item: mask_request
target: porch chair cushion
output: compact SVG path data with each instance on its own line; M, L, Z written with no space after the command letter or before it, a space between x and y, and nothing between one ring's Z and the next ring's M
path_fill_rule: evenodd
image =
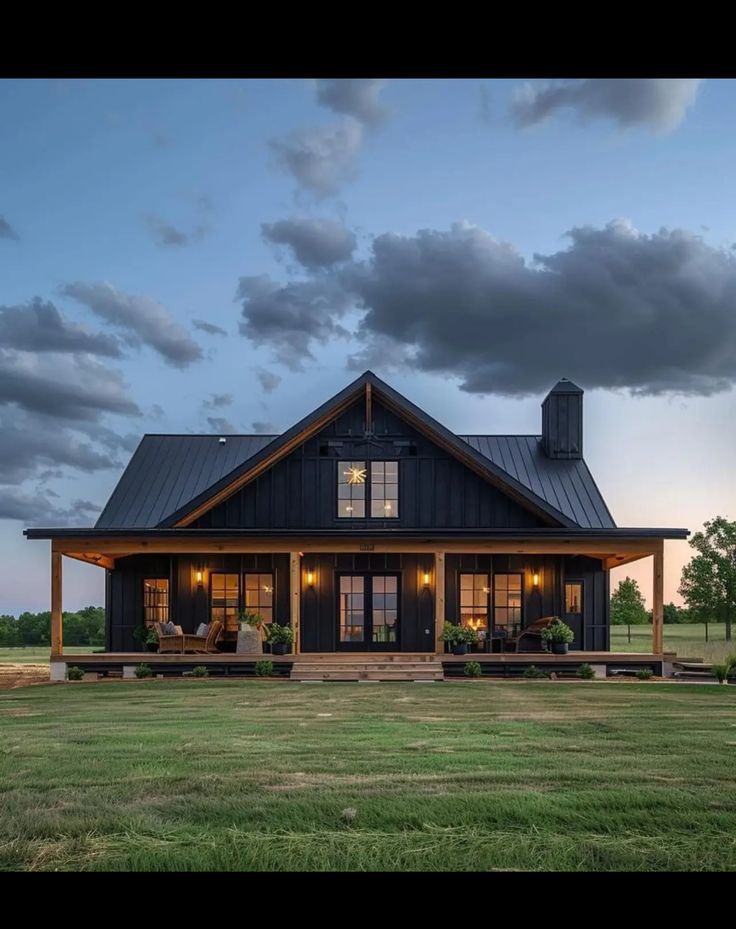
M207 636L209 629L209 623L200 623L196 630L195 635L198 636Z
M162 635L176 635L176 627L172 620L162 625Z

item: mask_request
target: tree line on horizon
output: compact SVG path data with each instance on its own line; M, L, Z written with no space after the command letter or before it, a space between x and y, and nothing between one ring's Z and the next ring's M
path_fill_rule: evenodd
M7 614L0 614L0 647L50 646L51 638L51 611L44 611L36 613L25 611L17 617ZM103 646L105 641L105 608L91 605L74 612L62 612L64 644L79 646Z

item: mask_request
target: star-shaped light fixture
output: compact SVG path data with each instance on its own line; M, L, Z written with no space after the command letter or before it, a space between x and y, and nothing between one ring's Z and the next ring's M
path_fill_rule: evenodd
M357 467L351 467L343 473L347 479L347 484L360 484L365 483L367 471L367 469L361 469Z

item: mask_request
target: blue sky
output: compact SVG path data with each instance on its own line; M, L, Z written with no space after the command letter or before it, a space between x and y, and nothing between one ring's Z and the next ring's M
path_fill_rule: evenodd
M731 182L736 146L734 81L528 83L520 80L391 80L348 87L311 80L0 81L0 122L6 129L0 153L0 415L7 448L0 461L0 613L48 607L47 544L22 539L23 524L91 524L116 482L137 438L146 431L281 431L357 376L358 354L389 382L457 432L538 432L541 399L560 375L585 387L586 458L619 525L697 527L716 513L736 518L733 478L736 351L736 189ZM105 352L58 352L44 345L28 316L33 298L53 304L64 325L97 337ZM299 220L315 248L325 248L325 223L351 243L343 259L305 267L292 246L270 242L261 226L287 220L292 238ZM79 397L44 410L25 390L33 377L53 386L74 383L105 402L80 415ZM103 572L72 564L66 569L65 608L103 601ZM320 183L282 153L311 150L338 128L345 148L324 165ZM43 439L83 444L82 465L52 466ZM687 544L667 544L666 596L674 598ZM23 458L23 435L34 434L36 451ZM648 568L626 568L648 590ZM196 319L224 331L211 333L192 325ZM544 366L534 360L541 350L555 362ZM281 380L264 390L264 371Z

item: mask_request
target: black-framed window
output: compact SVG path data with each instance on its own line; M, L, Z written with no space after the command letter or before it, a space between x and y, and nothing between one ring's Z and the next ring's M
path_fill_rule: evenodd
M399 463L397 459L387 461L338 461L337 486L337 514L339 518L365 518L368 511L371 518L399 518Z
M169 622L169 578L145 578L143 584L144 621L147 626L157 622L164 623Z
M565 614L582 614L583 585L581 581L571 581L565 583L564 587L565 603Z
M239 575L235 573L212 572L210 576L210 617L212 621L217 620L222 621L225 632L237 632L239 625L238 617L239 605Z
M398 518L399 514L398 485L398 479L399 461L372 461L370 465L371 484L370 482L371 512L371 518Z
M339 579L339 642L364 642L365 628L365 577L361 575L341 575Z
M482 573L460 573L459 579L460 625L469 626L479 633L479 638L484 639L488 632L490 608L490 590L489 575Z
M338 461L338 517L345 518L364 518L366 514L367 465L365 461Z
M273 623L274 597L274 582L272 573L249 573L244 573L244 609L249 612L259 613L265 623Z
M523 573L509 573L507 574L494 574L493 583L493 607L494 629L504 629L511 635L517 634L521 627L522 617Z
M372 630L372 641L376 643L397 643L398 601L398 577L394 575L372 576L372 604L371 624Z

